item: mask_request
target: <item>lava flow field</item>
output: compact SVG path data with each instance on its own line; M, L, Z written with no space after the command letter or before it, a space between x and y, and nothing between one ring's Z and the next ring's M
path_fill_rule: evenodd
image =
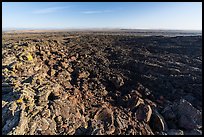
M2 33L2 134L7 135L116 135L202 135L202 36L155 36L129 35L102 33L62 32L17 33Z

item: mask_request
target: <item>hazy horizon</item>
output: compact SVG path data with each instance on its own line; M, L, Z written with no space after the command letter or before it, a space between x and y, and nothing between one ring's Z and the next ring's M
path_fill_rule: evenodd
M9 30L14 29L18 30L29 29L47 29L45 30L53 29L57 30L68 29L133 29L166 30L191 30L202 31L202 2L2 2L2 26L3 30Z
M202 31L202 28L201 30L197 29L153 29L137 28L2 28L3 31L8 30L162 30L160 31L164 30L163 31L167 30L174 31Z

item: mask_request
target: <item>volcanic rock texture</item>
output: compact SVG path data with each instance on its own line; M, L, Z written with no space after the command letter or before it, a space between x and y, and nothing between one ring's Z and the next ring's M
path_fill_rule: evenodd
M107 33L101 34L87 33L50 32L48 33L8 33L3 34L2 45L2 134L17 135L119 135L123 134L128 135L193 135L202 134L202 41L202 36L176 36L172 37L164 36L152 36L116 35L111 35Z

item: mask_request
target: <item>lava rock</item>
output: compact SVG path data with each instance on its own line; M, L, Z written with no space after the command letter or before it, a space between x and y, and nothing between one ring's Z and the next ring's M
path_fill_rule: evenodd
M137 111L136 112L136 118L140 121L150 122L149 121L150 119L152 114L152 110L150 106L148 105L140 104L138 107Z
M177 111L177 116L179 120L179 127L183 128L188 130L191 129L201 128L202 126L202 116L201 112L194 107L193 108L192 104L187 101L183 99L181 99L178 103L174 104L174 107L173 108L176 113Z
M151 118L150 123L152 130L156 131L160 131L158 132L163 131L167 131L167 125L162 115L157 112L158 111L153 109L152 117Z
M48 72L48 75L53 76L55 75L56 71L54 69L50 69Z
M202 135L202 130L194 129L193 130L187 131L184 132L184 135Z
M124 81L123 81L122 77L121 77L117 75L118 76L113 76L111 79L112 82L117 89L124 85Z
M108 134L112 134L115 130L114 121L113 113L112 110L111 110L107 108L101 107L103 108L99 109L94 117L95 120L100 123L102 122L104 125L104 129Z
M184 135L184 132L181 130L171 129L167 131L167 134L170 135Z
M78 78L89 78L87 77L91 74L88 72L82 72L81 74L80 72Z
M168 106L164 108L162 112L163 115L166 120L174 120L176 118L176 114L175 113L172 109L171 106Z

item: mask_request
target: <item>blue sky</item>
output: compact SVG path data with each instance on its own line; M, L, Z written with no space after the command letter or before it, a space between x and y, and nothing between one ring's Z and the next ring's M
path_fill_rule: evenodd
M60 29L67 28L118 28L141 29L175 29L202 30L202 2L2 2L2 22L3 28L30 28L34 29L51 28L56 28Z

